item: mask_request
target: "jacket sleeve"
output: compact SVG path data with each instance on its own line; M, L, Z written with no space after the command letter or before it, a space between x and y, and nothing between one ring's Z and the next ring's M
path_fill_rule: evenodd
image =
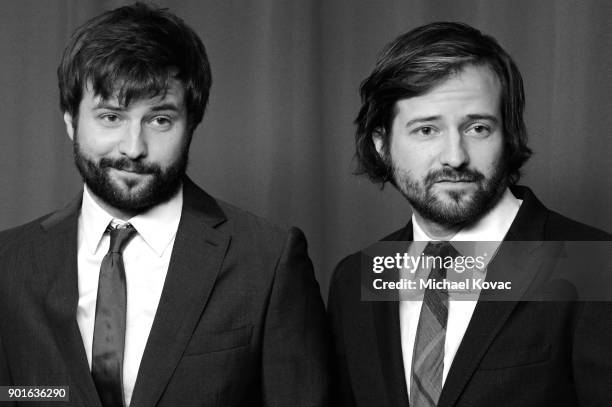
M324 308L319 289L307 251L307 245L303 233L292 227L286 240L276 268L263 334L262 376L263 406L287 406L328 406L330 397L330 337Z

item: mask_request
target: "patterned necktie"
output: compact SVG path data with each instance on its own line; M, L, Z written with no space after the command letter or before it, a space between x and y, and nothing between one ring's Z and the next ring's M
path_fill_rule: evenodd
M92 375L103 407L120 407L124 406L123 397L122 375L126 322L126 308L127 300L125 272L122 255L122 251L131 238L136 234L136 231L129 223L116 228L108 227L106 231L110 231L110 247L101 264L97 295L94 333L92 349Z
M441 394L444 362L444 350L448 313L448 292L445 288L440 290L427 288L424 293L422 306L418 323L412 360L412 369L410 385L410 407L435 407ZM433 262L434 266L430 272L428 280L434 279L440 281L446 278L446 270L443 266L446 255L455 258L458 253L448 242L430 242L423 252L425 256L432 256L442 259L442 267L436 267L440 265L438 258Z

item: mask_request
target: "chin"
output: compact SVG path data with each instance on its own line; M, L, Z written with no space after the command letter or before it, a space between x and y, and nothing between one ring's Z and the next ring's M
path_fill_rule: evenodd
M460 207L465 209L471 205L474 200L474 192L465 190L450 190L439 193L435 195L437 201L441 203L444 206L456 208Z
M145 189L154 181L150 175L134 174L135 175L121 176L116 176L108 175L113 185L114 189L127 193L139 189Z

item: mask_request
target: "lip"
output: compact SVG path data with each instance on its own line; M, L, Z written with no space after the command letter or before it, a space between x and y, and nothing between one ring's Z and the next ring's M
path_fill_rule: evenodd
M446 180L440 180L442 181L438 181L433 184L438 186L438 188L447 189L461 189L472 188L476 185L475 181L466 181Z
M120 173L134 175L146 175L146 173L139 172L126 169L120 169L114 168L112 169Z

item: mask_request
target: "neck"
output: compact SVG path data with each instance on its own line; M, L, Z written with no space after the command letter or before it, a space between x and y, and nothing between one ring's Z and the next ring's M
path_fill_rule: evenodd
M419 225L428 236L433 240L440 240L447 241L449 240L462 229L463 225L451 226L443 225L435 222L423 217L417 212L413 210L416 219Z

